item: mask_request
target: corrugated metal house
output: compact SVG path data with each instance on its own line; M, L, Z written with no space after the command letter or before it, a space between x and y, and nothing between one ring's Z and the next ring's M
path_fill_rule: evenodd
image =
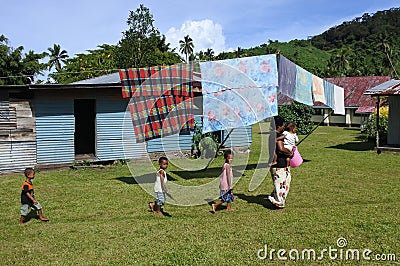
M366 76L362 77L350 77L326 78L327 81L343 88L344 88L345 108L345 116L341 115L330 114L332 109L320 103L315 103L314 106L315 114L312 118L313 121L318 123L325 118L324 123L326 125L360 126L367 120L370 114L376 108L376 97L371 97L363 94L369 89L390 80L390 76Z
M366 96L371 97L377 97L379 103L382 97L388 97L389 108L388 123L387 144L393 147L400 148L400 80L390 80L386 82L372 88L368 89L365 93ZM381 149L378 137L376 147ZM379 123L379 121L376 122Z
M0 173L4 173L23 170L25 167L55 165L70 165L79 160L104 161L123 159L133 159L147 156L147 152L157 152L181 150L190 150L192 143L192 134L186 134L171 136L142 143L136 143L131 118L127 108L128 100L122 98L119 74L114 73L108 75L64 85L58 84L33 84L22 86L0 86L1 112L3 118L0 121ZM225 146L251 146L251 127L239 129L235 129L227 141ZM225 131L217 134L226 135ZM197 110L201 114L201 107ZM202 106L198 102L196 106Z

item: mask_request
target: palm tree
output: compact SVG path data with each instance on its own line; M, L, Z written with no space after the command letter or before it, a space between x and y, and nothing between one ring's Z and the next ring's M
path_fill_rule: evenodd
M391 48L389 43L389 39L386 31L382 34L380 34L379 38L379 42L377 46L379 48L383 49L392 70L391 72L395 74L398 79L398 75L395 67L391 59L392 52L393 52Z
M204 54L206 58L210 61L214 60L214 53L213 49L209 48L208 48Z
M49 53L46 55L50 57L50 59L48 63L49 67L49 71L51 71L52 67L55 66L55 67L58 72L61 68L61 64L63 63L65 64L66 63L66 59L69 57L66 50L61 50L61 49L60 45L56 44L54 44L53 48L49 47L48 49Z
M184 40L180 40L179 42L180 46L180 52L186 55L186 61L188 64L188 61L189 55L193 53L193 50L194 46L192 38L189 37L189 35L185 35L187 36L184 36Z

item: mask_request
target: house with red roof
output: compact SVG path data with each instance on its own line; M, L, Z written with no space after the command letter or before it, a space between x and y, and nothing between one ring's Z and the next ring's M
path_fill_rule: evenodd
M331 108L319 102L315 102L313 108L314 106L315 113L312 118L313 122L318 123L322 121L324 125L358 126L362 125L367 120L369 116L374 110L376 106L377 98L364 94L367 90L379 85L391 79L391 76L365 76L361 77L348 77L326 78L327 81L343 88L344 92L345 115L336 115L331 112Z

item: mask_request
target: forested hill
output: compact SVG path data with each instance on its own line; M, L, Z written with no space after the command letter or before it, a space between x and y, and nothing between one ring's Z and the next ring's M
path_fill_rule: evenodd
M355 18L351 21L344 22L340 25L331 28L319 35L314 36L308 40L294 40L287 42L270 41L257 47L241 50L239 56L248 55L248 56L265 53L278 53L282 54L306 69L314 73L324 77L353 76L366 76L389 75L396 79L396 73L400 73L400 8L392 8L391 10L379 11L373 14L365 13L363 16Z
M360 17L355 18L351 21L345 22L338 26L331 28L323 33L312 38L312 44L320 49L327 50L338 48L347 45L354 45L362 43L368 43L379 42L386 34L387 41L392 44L399 43L400 33L400 8L394 8L392 9L383 11L379 11L372 15L367 13L366 13Z

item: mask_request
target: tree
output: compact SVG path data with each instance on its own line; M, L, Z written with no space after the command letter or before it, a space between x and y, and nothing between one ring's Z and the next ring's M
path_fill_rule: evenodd
M389 40L386 30L384 33L379 35L377 48L383 50L386 56L388 64L386 64L386 67L392 70L389 73L393 76L394 73L395 75L395 77L399 78L395 67L391 58L393 53L393 51L390 46L389 41Z
M192 38L189 37L189 35L185 35L187 36L184 36L184 39L179 41L180 47L180 52L186 55L186 61L188 64L189 56L189 55L193 54L194 45L193 42Z
M111 72L115 72L117 67L114 58L115 46L106 44L98 45L98 49L92 50L88 50L87 53L82 54L78 54L72 58L68 58L64 67L59 71L49 74L57 83L64 84L108 74Z
M215 57L214 58L214 53L213 49L209 48L208 48L204 54L207 60L212 61L213 61Z
M174 51L169 48L169 44L166 44L165 40L165 36L161 36L157 28L153 25L154 21L153 17L148 8L141 4L135 11L131 11L127 21L128 28L125 32L124 30L122 39L118 42L115 53L116 66L119 68L142 67L160 64L160 57L168 61L168 63L175 62L180 62L180 58L176 55Z
M50 59L48 63L49 67L49 71L51 71L52 67L55 66L56 71L60 71L62 67L61 63L65 64L66 63L66 59L69 57L66 50L61 50L61 48L59 44L54 44L53 47L49 47L48 49L49 53L47 53L47 57L48 55Z
M47 65L39 62L39 60L45 57L44 53L40 54L37 54L32 51L30 51L26 54L23 53L24 47L20 46L14 49L8 45L8 39L4 35L0 35L0 85L21 85L33 82L36 75L41 74L44 69L46 69Z

